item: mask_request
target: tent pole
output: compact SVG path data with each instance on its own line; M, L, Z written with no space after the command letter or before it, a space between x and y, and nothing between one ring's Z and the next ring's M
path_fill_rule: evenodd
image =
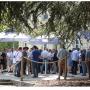
M46 75L47 69L47 65L46 64L47 64L45 59L45 75ZM44 44L44 50L46 48L46 44Z
M64 80L66 80L67 76L67 55L65 58L65 71L64 76Z
M15 48L14 45L14 40L13 43L13 50Z

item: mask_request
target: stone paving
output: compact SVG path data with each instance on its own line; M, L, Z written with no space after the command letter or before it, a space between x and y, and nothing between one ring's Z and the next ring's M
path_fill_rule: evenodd
M10 86L14 87L18 86L17 87L25 86L26 87L32 87L43 86L44 84L42 83L45 83L49 81L49 84L48 85L52 83L54 83L58 80L56 80L58 76L58 74L45 74L47 75L43 74L39 74L39 77L37 78L32 78L32 75L24 76L23 81L20 81L20 77L16 77L12 74L14 73L10 73L4 72L5 73L0 73L0 80L7 80L11 80L12 83L13 81L13 85L10 85L6 84L3 86L7 86L12 87ZM68 73L67 75L67 79L73 79L71 80L76 79L76 80L79 79L79 80L82 79L87 79L88 78L88 74L87 76L81 76L79 72L78 75L73 75ZM2 81L0 82L0 84L1 82L0 87L3 87L2 82ZM60 77L63 81L64 77L63 76ZM52 85L53 87L53 84Z
M46 75L45 74L39 74L39 77L38 78L32 78L32 75L29 75L29 76L24 76L24 78L23 81L20 81L20 77L16 77L13 75L13 73L7 73L6 72L2 74L2 73L0 73L0 80L11 80L14 81L19 84L19 85L16 86L25 86L25 85L21 85L22 82L24 82L24 83L29 86L30 85L30 86L38 85L39 81L46 81L46 80L56 80L58 76L58 74L46 74ZM88 78L88 75L87 76L82 76L79 74L78 75L67 74L67 79L87 79ZM61 79L64 79L64 77L63 76L60 77ZM2 86L1 84L0 86ZM29 85L28 84L29 84Z
M24 81L28 81L39 80L53 80L57 79L58 75L59 74L45 74L47 75L43 74L39 74L39 77L37 78L32 78L32 75L24 76ZM4 72L6 73L1 74L3 73L0 73L0 79L9 80L15 80L20 81L20 77L16 77L12 74L14 73L8 73ZM88 74L87 76L82 76L79 74L77 75L67 74L67 79L79 79L88 78ZM59 78L64 79L64 77L62 76Z

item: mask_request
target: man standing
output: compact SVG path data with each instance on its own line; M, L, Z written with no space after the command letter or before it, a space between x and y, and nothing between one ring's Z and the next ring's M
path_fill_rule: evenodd
M89 76L89 80L90 78L90 46L86 54L86 61L87 69Z
M28 58L31 60L32 60L32 56L33 48L31 48L28 54ZM28 62L30 63L30 71L32 75L33 73L32 62Z
M3 68L3 70L7 68L7 60L6 56L7 58L6 50L5 48L1 55L2 59L1 60Z
M34 78L38 77L38 63L37 62L39 61L40 53L37 46L33 46L32 57L33 63L32 61L33 72L34 76L32 77Z
M12 72L13 71L11 67L12 67L13 63L13 50L12 49L8 49L7 54L7 66L8 72Z
M43 60L43 62L46 62L46 67L45 67L45 63L43 63L41 68L41 72L43 75L43 71L44 67L46 68L46 73L48 73L48 59L49 53L47 48L46 48L42 51L41 56Z
M15 74L15 76L20 77L21 67L22 54L22 48L21 47L17 50L19 51L16 51L15 57L16 61Z
M25 58L28 58L28 47L24 47L23 50L22 54L24 58L25 57L24 59L23 57L23 74L26 75L26 71L27 59Z
M58 53L57 56L59 60L58 61L58 66L59 72L58 79L60 79L60 74L61 76L64 72L64 76L66 72L65 71L65 61L67 56L67 52L64 46L65 45L61 45L61 48Z
M72 64L72 70L71 68L72 74L77 75L77 71L79 59L79 51L76 49L75 48L72 52L71 56Z
M81 57L80 61L81 59L80 63L81 61L82 71L82 76L86 76L87 69L85 61L86 51L84 48L82 51L81 49Z
M52 59L53 61L57 61L58 60L57 55L57 50L53 49L53 55ZM57 62L55 62L52 64L52 68L53 72L51 73L55 74L57 71Z

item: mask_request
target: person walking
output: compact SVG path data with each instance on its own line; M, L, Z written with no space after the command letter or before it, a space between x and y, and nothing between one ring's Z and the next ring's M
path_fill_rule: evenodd
M60 80L60 76L62 76L63 72L65 76L66 75L65 72L66 74L65 69L65 61L67 56L67 52L64 46L65 45L61 45L61 48L58 52L57 56L59 60L58 61L58 67L59 71L58 69L59 73L58 78L56 78Z

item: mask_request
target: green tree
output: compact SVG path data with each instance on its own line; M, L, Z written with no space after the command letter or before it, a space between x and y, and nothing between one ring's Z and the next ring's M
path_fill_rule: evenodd
M47 2L40 1L36 2L0 2L0 20L1 21L0 26L5 25L3 26L11 27L15 27L19 33L21 31L32 34L33 35L39 35L48 34L48 35L53 33L61 39L63 43L69 42L74 40L78 32L84 30L89 30L90 23L89 25L90 19L90 10L89 5L90 7L90 3L89 1L83 2L70 2L72 1L67 2L63 2L57 1L53 2ZM40 14L43 14L47 12L48 11L50 15L50 17L47 23L46 24L42 24L39 28L38 26L39 22L38 17ZM33 24L31 25L30 26L30 21Z
M14 48L18 48L18 42L0 42L0 51L4 49L5 48L13 48L13 44L14 44Z

